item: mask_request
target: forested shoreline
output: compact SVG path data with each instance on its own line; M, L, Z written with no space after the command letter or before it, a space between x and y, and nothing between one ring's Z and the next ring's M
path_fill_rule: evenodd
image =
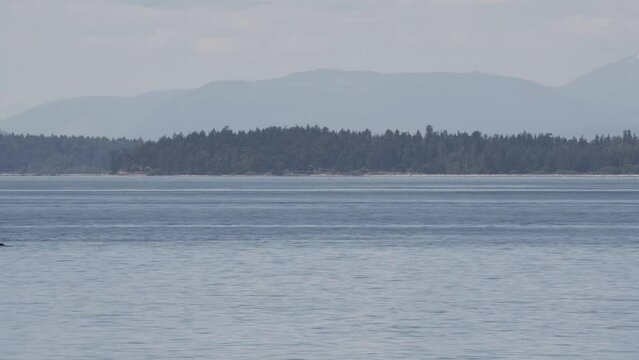
M103 137L24 135L5 134L0 134L0 173L9 174L99 174L109 172L113 152L130 149L142 144L142 140L116 139L110 139Z
M108 174L186 175L299 174L347 174L351 175L392 173L409 174L639 174L639 138L628 130L616 136L597 136L593 139L559 137L549 134L485 135L476 131L471 133L436 131L430 126L413 133L389 130L379 135L369 131L333 130L316 126L272 127L247 131L233 131L229 129L195 132L187 135L179 134L150 141L74 136L45 136L0 134L0 174Z
M597 136L593 139L559 137L550 134L484 135L477 131L471 133L436 131L430 126L413 133L387 130L384 134L374 134L369 131L333 130L316 126L297 127L272 127L247 131L233 131L229 129L196 132L186 135L179 134L154 141L148 141L132 149L114 152L111 164L111 173L141 173L155 175L198 174L205 175L254 174L364 174L389 173L430 174L639 174L639 139L628 130L617 136Z

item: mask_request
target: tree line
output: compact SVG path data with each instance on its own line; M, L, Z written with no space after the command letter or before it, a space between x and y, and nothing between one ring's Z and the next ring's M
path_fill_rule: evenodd
M112 152L110 168L112 173L141 173L153 175L200 174L220 175L227 174L309 174L328 173L351 174L385 173L458 174L509 174L602 173L606 174L639 173L639 139L628 130L617 136L597 136L593 139L567 138L548 134L486 135L476 131L471 133L436 131L430 126L413 133L388 130L378 135L370 131L332 130L316 126L272 127L247 131L233 131L228 129L194 132L187 135L178 134Z
M112 153L127 149L132 149L136 146L142 144L142 140L112 139L101 137L67 136L19 135L0 133L0 173L34 174L97 173L107 173L111 167Z
M187 135L179 134L153 141L76 136L45 136L0 134L0 173L58 174L71 173L112 173L175 174L313 174L326 173L349 174L387 173L459 174L519 174L536 173L543 174L566 173L639 174L639 139L628 130L617 136L597 136L593 139L559 137L548 134L486 135L476 131L472 133L436 131L430 126L413 133L389 130L379 135L370 131L332 130L315 126L297 127L272 127L247 131L234 131L227 129L195 132Z

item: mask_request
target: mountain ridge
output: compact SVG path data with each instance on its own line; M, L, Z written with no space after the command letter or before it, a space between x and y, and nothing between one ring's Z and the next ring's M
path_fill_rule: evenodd
M602 66L576 79L561 87L560 91L565 94L573 97L585 99L593 99L603 101L611 105L624 107L634 111L639 111L639 55L634 55L613 63Z
M632 92L614 102L615 87L633 89L634 82L624 83L623 70L639 77L639 62L629 58L592 71L561 87L548 87L526 79L475 72L387 73L323 69L293 73L276 78L253 81L240 80L214 81L193 89L154 91L131 97L104 96L70 98L40 105L0 121L1 128L15 132L97 135L98 136L155 138L173 133L206 130L228 126L235 129L248 129L273 125L284 126L316 124L333 128L368 129L379 132L389 128L416 130L431 124L440 129L454 130L479 130L486 133L551 132L570 136L589 135L609 132L614 133L626 128L632 128L639 115L639 106L633 105L639 92ZM605 92L600 91L602 81L608 85ZM613 78L606 83L607 76Z

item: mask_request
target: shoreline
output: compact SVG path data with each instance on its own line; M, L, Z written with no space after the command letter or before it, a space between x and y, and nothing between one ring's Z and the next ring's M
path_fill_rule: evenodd
M153 175L141 173L116 174L104 173L79 173L57 174L43 174L27 173L23 174L9 173L0 173L0 177L354 177L352 178L361 177L639 177L639 174L608 174L586 173L573 174L569 173L548 173L500 174L432 174L410 173L367 173L359 174L337 173L297 174L298 173L282 174L222 174L218 175L198 174Z

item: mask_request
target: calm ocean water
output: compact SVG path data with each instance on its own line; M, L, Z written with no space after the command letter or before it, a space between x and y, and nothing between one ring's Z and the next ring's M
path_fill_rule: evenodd
M0 248L0 360L25 359L556 359L639 359L639 177L391 177L68 177L0 177L0 241L10 246Z

